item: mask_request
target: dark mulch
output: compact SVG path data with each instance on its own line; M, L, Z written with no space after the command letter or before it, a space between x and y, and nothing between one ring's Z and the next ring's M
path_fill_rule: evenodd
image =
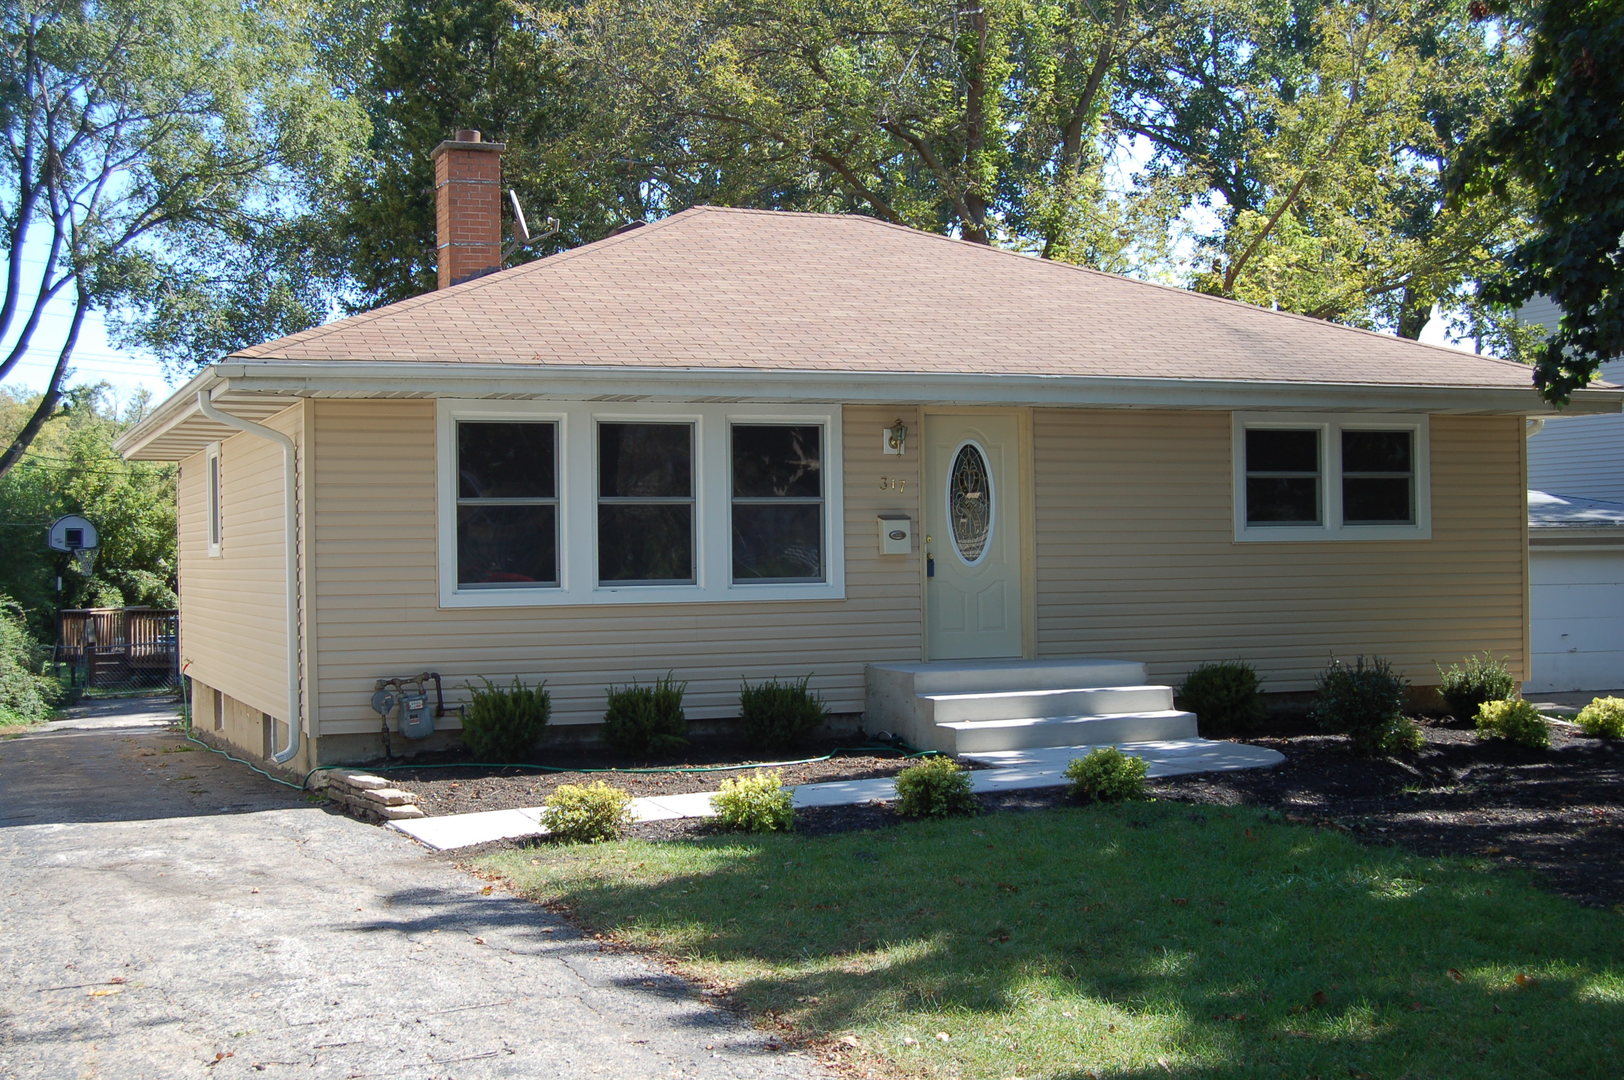
M1587 738L1568 725L1555 724L1549 750L1531 750L1499 742L1479 742L1469 726L1446 721L1423 722L1424 748L1411 759L1369 758L1354 753L1343 737L1320 734L1273 734L1245 740L1281 751L1287 759L1280 767L1169 778L1150 784L1152 797L1210 805L1248 805L1278 811L1289 820L1344 831L1366 843L1395 844L1419 854L1475 857L1531 871L1551 889L1589 906L1624 909L1624 743ZM888 806L866 805L798 810L796 833L816 836L895 825L900 819ZM810 775L785 769L785 783L891 774L906 763L895 759L849 758L810 767ZM1043 809L1068 804L1063 787L982 797L989 812ZM479 810L538 803L528 791L524 801L496 802L494 779L467 781L443 805ZM706 835L714 830L703 819L641 823L631 833L645 839L670 840ZM644 776L639 794L713 789L725 773L662 779ZM457 782L442 778L429 784L401 781L419 794ZM516 777L513 784L555 784L563 778ZM610 777L618 786L631 787L629 774ZM431 806L430 813L456 812Z
M1156 797L1219 805L1245 804L1276 809L1292 820L1341 829L1366 842L1396 844L1420 854L1480 857L1532 871L1555 891L1592 907L1624 906L1624 743L1585 737L1570 725L1554 724L1549 750L1526 749L1498 741L1480 742L1469 727L1445 721L1423 725L1427 744L1411 760L1371 759L1352 754L1346 740L1329 734L1247 740L1282 751L1287 759L1279 768L1171 778L1151 785Z
M748 769L693 772L627 772L624 757L582 748L548 753L547 762L555 771L459 766L454 757L447 757L441 768L392 769L386 774L393 784L418 795L418 805L430 816L539 806L554 789L563 784L587 784L601 779L638 797L713 791L727 778L751 775ZM700 743L679 754L653 757L637 763L638 768L702 768L814 758L836 753L830 760L778 767L786 785L855 780L891 776L911 762L906 757L881 751L851 750L852 739L843 741L808 744L771 758L726 742Z

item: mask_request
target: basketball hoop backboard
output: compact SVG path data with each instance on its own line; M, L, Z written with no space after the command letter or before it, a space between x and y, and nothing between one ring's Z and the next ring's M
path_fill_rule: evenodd
M99 545L99 535L94 525L87 519L78 515L65 515L51 524L48 535L48 546L55 550L65 552L74 552L85 549L96 549Z

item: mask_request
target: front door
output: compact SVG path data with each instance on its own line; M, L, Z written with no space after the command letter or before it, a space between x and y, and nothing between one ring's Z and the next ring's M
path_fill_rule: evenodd
M925 417L927 605L927 656L932 659L1020 657L1023 651L1023 620L1021 574L1021 527L1019 426L1015 414L981 413L931 414Z

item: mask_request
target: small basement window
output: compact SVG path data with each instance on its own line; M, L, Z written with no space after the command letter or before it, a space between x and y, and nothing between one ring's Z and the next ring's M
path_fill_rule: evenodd
M1235 539L1242 541L1424 539L1430 537L1430 495L1428 469L1428 424L1426 418L1370 417L1291 417L1275 414L1236 414L1234 432Z

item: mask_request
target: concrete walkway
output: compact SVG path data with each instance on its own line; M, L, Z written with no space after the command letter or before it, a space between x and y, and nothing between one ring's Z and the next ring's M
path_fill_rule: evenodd
M540 807L432 817L391 823L390 827L408 835L435 850L449 850L492 841L544 835L547 831L540 821ZM1146 760L1150 777L1273 766L1284 760L1277 751L1237 743L1192 739L1163 742L1124 743L1120 750ZM1087 753L1093 747L1056 747L962 755L970 759L993 767L971 773L972 789L979 794L1061 786L1068 782L1062 773L1071 760ZM796 808L850 805L895 799L894 779L887 777L867 780L812 784L791 788ZM637 798L631 805L635 821L647 821L712 816L711 792Z
M174 1080L284 1077L490 1080L494 1078L686 1078L808 1080L828 1076L808 1057L776 1050L763 1033L700 1000L694 988L639 958L605 952L556 916L459 871L400 836L326 811L318 798L271 783L164 730L173 710L136 708L83 712L44 731L0 741L0 1052L3 1080Z

